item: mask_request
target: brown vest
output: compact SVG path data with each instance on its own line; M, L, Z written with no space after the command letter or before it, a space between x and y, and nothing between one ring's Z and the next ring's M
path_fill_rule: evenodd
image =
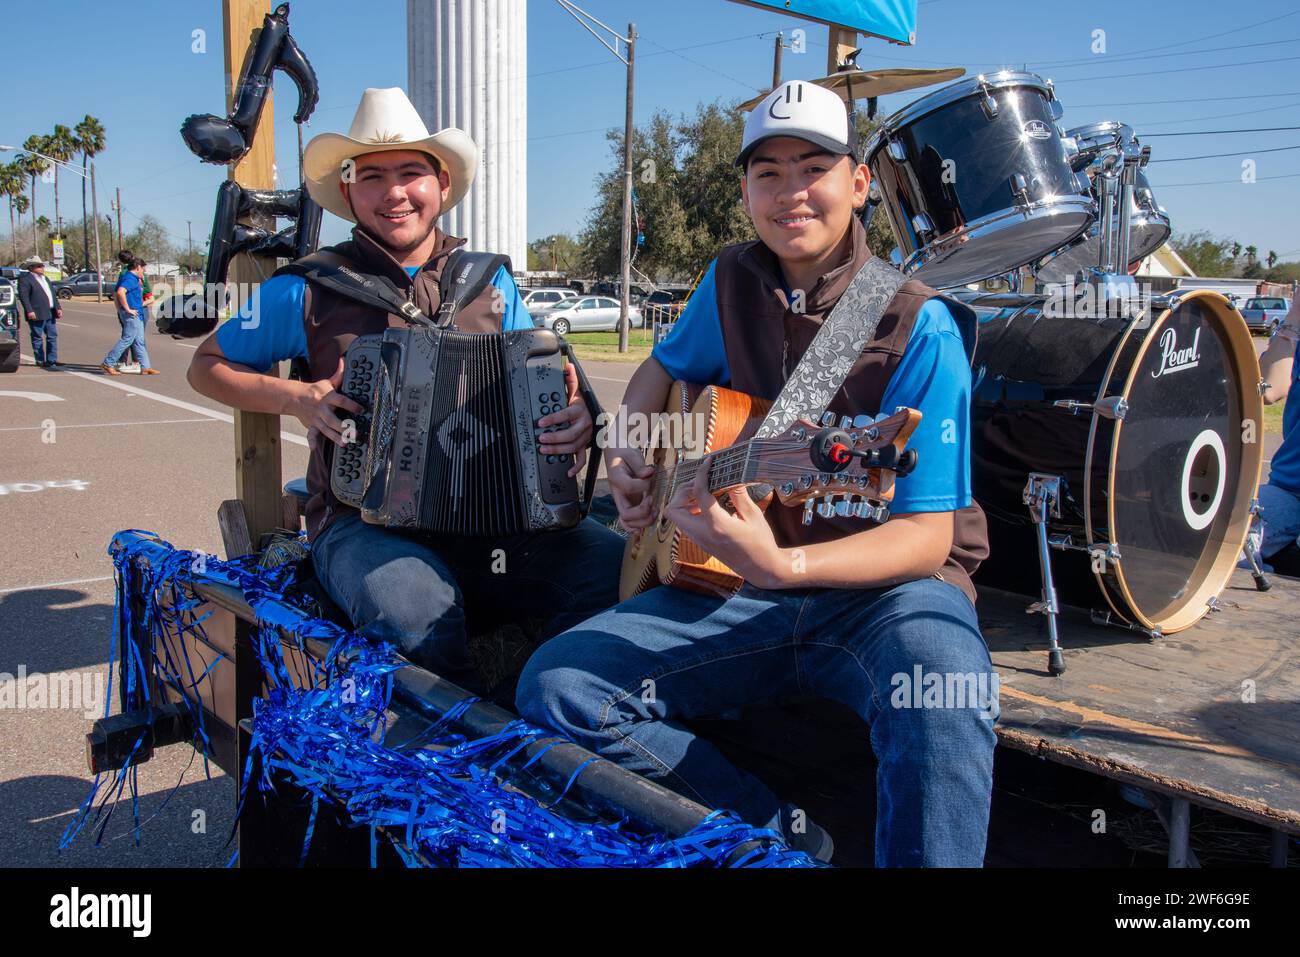
M855 274L871 255L861 223L853 217L851 251L842 263L821 277L804 298L801 312L794 311L781 285L779 264L773 253L760 240L728 247L719 255L715 269L718 312L733 389L770 400L774 399L821 327L822 321L845 291ZM877 414L886 389L904 353L920 306L940 294L919 282L911 279L900 287L843 385L827 409L837 415ZM974 603L976 597L971 577L988 553L987 530L983 511L974 503L955 512L953 547L938 577L959 586ZM861 531L867 526L863 520L849 518L815 519L811 526L802 525L802 509L773 503L766 513L778 543L784 547L819 543ZM973 347L974 322L964 305L944 300L959 319L967 318L968 354Z
M404 318L367 307L308 283L305 291L303 313L311 381L332 378L354 337L381 333L388 327L406 327ZM426 316L434 316L440 304L439 279L448 254L467 241L438 232L438 242L428 262L413 277L381 246L358 226L352 233L352 241L321 251L335 253L363 266L363 272L388 277ZM332 442L322 439L312 446L306 480L310 497L304 510L308 536L311 541L345 510L355 510L336 499L330 488L330 462L332 458ZM501 314L493 309L494 289L489 283L479 296L459 309L453 327L468 332L498 332L501 328Z

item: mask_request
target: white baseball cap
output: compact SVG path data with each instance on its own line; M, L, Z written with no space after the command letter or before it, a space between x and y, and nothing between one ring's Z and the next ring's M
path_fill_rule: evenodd
M754 148L762 142L775 137L795 137L806 140L835 154L846 155L854 153L856 137L851 129L845 104L837 93L808 81L792 80L779 85L750 112L744 128L741 150L735 164L743 168Z

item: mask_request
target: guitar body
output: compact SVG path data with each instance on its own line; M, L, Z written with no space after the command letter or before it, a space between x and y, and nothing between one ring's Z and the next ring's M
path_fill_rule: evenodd
M664 411L681 422L691 421L693 428L677 430L671 442L660 441L660 435L652 436L650 444L653 456L647 454L647 463L662 469L724 449L752 436L769 410L771 402L718 386L701 387L674 381ZM655 524L631 535L626 545L620 584L620 601L663 583L699 592L726 597L736 592L744 582L736 573L688 539L663 513L666 502L657 509Z

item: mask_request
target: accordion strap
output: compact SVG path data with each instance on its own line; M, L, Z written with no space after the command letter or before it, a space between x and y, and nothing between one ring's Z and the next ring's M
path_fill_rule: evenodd
M503 265L509 270L510 260L504 255L456 250L448 258L443 268L442 299L436 321L427 316L386 277L364 272L359 264L335 250L321 250L278 269L274 275L288 274L299 276L319 287L363 305L402 317L411 325L444 328L452 326L459 309L479 295Z

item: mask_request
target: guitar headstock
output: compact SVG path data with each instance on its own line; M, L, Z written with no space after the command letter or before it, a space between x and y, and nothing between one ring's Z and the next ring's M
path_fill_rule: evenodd
M902 406L889 416L844 418L836 426L834 414L827 413L821 425L805 419L797 421L777 437L751 440L751 457L748 480L771 485L778 501L787 506L805 504L805 522L811 522L812 500L823 499L816 512L823 517L852 516L882 520L888 511L883 506L892 499L895 475L909 473L916 463L915 453L905 453L906 443L921 421L921 412Z

